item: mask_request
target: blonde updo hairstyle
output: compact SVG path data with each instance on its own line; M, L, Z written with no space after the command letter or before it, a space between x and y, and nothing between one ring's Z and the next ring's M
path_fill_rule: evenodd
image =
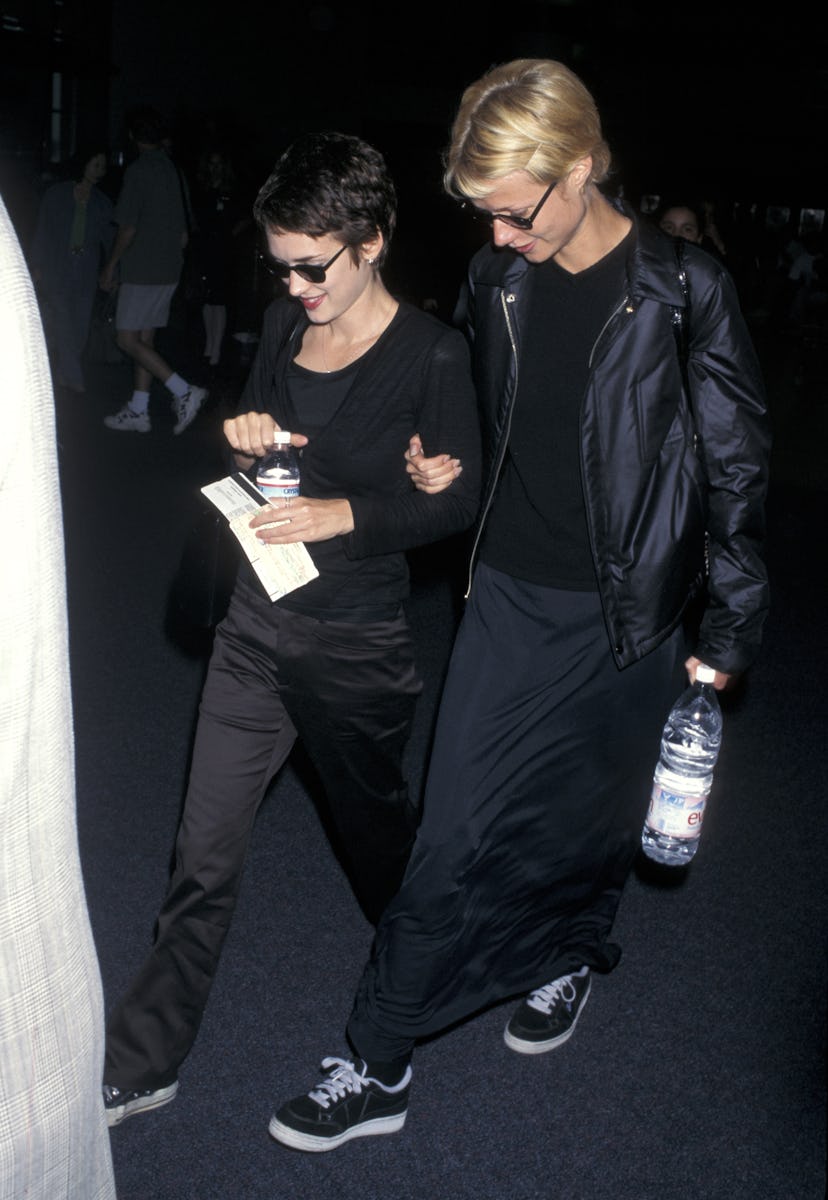
M480 199L493 189L494 181L522 169L540 184L563 178L588 154L592 157L591 183L599 184L607 178L611 152L603 138L599 114L593 98L579 78L562 63L545 59L520 59L493 68L465 90L452 129L450 144L445 156L444 186L449 194L459 199Z

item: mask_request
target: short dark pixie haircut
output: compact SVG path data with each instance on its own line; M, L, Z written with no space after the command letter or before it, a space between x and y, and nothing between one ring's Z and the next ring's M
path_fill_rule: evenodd
M353 259L357 261L357 248L380 232L385 242L376 262L382 266L396 223L396 192L382 155L376 149L355 136L334 132L316 132L300 137L281 155L255 201L253 211L258 226L265 232L275 230L303 234L315 238L330 234L337 236L350 248Z

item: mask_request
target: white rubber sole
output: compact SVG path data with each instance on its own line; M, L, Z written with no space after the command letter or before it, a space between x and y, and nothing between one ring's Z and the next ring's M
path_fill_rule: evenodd
M568 1030L556 1037L539 1042L521 1039L510 1033L508 1024L504 1031L504 1043L512 1050L518 1053L529 1055L535 1055L548 1052L564 1044L573 1034L590 993L592 980L590 979L584 995L575 1018Z
M404 1126L407 1114L404 1112L397 1115L379 1118L356 1125L340 1134L329 1138L316 1136L298 1131L284 1124L273 1115L268 1127L270 1135L279 1142L291 1148L309 1152L323 1152L335 1149L355 1138L395 1133Z
M179 1085L177 1080L166 1088L159 1089L151 1094L144 1097L140 1097L116 1107L106 1109L106 1120L109 1127L115 1127L129 1117L138 1113L150 1111L168 1104L175 1098Z
M151 432L151 426L149 423L143 424L125 424L111 423L104 418L104 425L110 429L119 432L130 432L147 433Z

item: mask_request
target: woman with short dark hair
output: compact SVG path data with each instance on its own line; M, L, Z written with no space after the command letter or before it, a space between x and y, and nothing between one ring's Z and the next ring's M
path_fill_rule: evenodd
M265 791L299 737L317 770L357 897L374 923L401 881L420 811L408 792L402 762L421 688L403 604L409 588L405 550L458 533L473 522L478 497L479 436L467 350L462 334L390 295L379 274L396 219L394 189L379 152L353 136L310 133L286 150L258 197L254 211L266 240L265 261L288 288L265 312L260 348L236 414L223 428L238 467L247 471L272 447L276 431L288 431L302 453L300 496L263 507L250 524L265 545L305 544L319 575L272 604L244 561L226 618L218 627L203 694L174 871L151 956L108 1022L104 1094L109 1124L169 1102L177 1093L179 1068L194 1042L234 906L252 826ZM451 450L463 460L440 458L452 481L436 496L413 488L403 455L415 433L426 447Z

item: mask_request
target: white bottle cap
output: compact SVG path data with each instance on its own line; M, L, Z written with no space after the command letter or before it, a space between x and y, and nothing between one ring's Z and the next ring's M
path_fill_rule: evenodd
M713 683L715 678L715 669L701 663L696 670L696 680L703 683Z
M285 445L290 443L291 434L287 431L280 431L276 430L273 435L273 445Z

